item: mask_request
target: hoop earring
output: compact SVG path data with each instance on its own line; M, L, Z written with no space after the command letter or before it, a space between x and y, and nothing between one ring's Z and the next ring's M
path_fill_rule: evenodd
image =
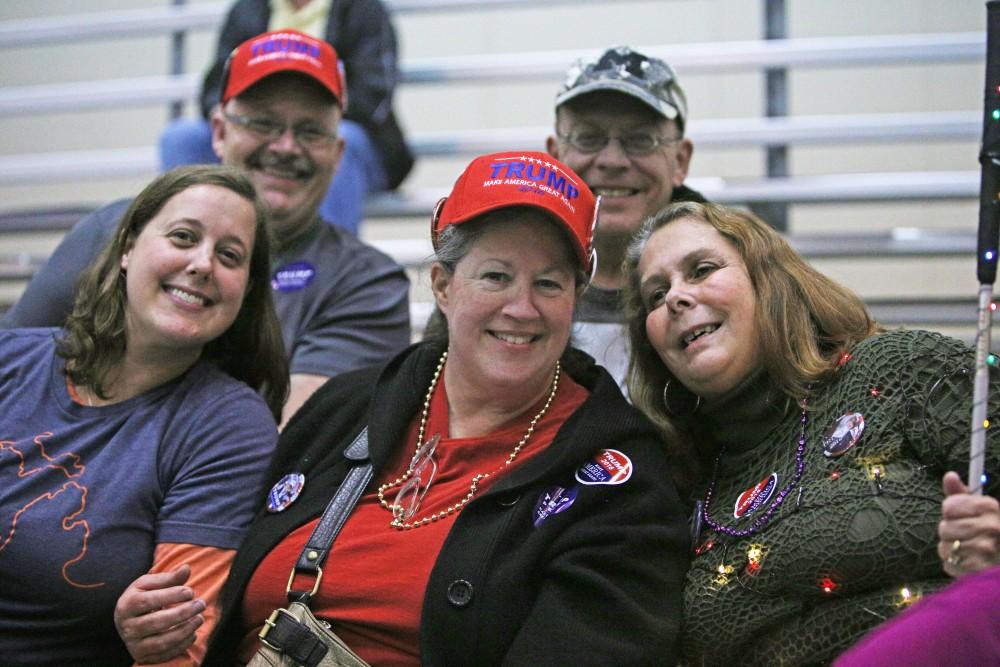
M694 404L686 410L676 410L671 405L669 395L669 391L672 379L668 379L664 386L662 397L665 410L668 416L675 418L681 417L695 413L701 405L701 396L688 391L690 396L694 396Z

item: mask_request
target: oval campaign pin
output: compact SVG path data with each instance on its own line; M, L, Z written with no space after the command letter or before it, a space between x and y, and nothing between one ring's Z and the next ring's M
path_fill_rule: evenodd
M568 490L558 485L543 491L535 505L533 525L537 528L549 517L560 513L566 510L575 502L577 495L577 486L571 486Z
M825 431L821 442L824 455L830 458L839 457L853 447L860 440L865 428L865 417L860 413L847 413L839 418Z
M304 486L305 478L303 474L299 473L290 473L281 478L271 489L268 495L267 504L267 511L273 513L281 512L289 506L296 500Z
M738 518L753 513L769 500L776 487L778 479L777 473L773 472L755 485L741 493L736 502L734 508L734 518Z
M578 469L575 476L576 480L585 485L615 485L622 484L630 478L634 467L629 457L620 451L612 449L606 449L601 451L592 459Z

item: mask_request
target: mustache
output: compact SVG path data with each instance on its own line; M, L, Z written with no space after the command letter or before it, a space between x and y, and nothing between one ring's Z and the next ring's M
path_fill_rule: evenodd
M270 150L265 146L253 153L247 160L247 166L253 169L274 169L288 174L297 179L305 179L311 177L316 171L315 163L307 155L278 153Z

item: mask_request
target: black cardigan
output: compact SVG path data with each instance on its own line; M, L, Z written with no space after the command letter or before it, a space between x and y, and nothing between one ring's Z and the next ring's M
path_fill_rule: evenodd
M423 604L420 633L421 659L423 665L661 665L674 663L681 611L681 585L688 563L688 537L683 509L671 480L661 444L649 422L624 400L613 379L587 356L572 349L563 358L564 370L592 394L559 430L551 445L465 506L448 535L431 574ZM223 596L224 610L204 664L231 664L241 638L240 608L244 590L257 564L285 535L319 515L349 468L341 453L367 423L375 480L421 405L442 348L422 343L403 352L384 368L360 370L333 378L306 403L282 434L268 484L295 470L307 477L301 497L281 514L259 513L235 561ZM622 485L583 485L573 479L578 469L606 447L625 453L633 464L632 477ZM536 505L544 492L556 486L577 488L578 496L570 508L534 526Z

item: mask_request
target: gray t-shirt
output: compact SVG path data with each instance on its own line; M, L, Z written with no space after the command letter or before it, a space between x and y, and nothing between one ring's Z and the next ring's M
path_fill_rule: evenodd
M289 358L290 372L330 377L344 371L380 362L410 344L409 281L403 268L382 252L318 219L309 231L272 259L272 281L274 300ZM61 326L72 307L75 281L109 240L132 200L125 199L108 204L82 219L64 238L41 270L34 276L19 300L0 322L3 328Z
M625 383L630 353L627 325L620 310L622 290L608 290L590 286L579 299L574 313L573 340L574 346L588 353L615 378L625 396L629 396ZM707 201L700 193L682 185L673 189L671 202L687 201L702 202Z
M580 298L576 307L572 332L573 345L591 355L599 365L604 366L616 381L624 394L628 396L625 384L625 380L629 359L628 333L619 308L620 290L606 290L589 285Z

